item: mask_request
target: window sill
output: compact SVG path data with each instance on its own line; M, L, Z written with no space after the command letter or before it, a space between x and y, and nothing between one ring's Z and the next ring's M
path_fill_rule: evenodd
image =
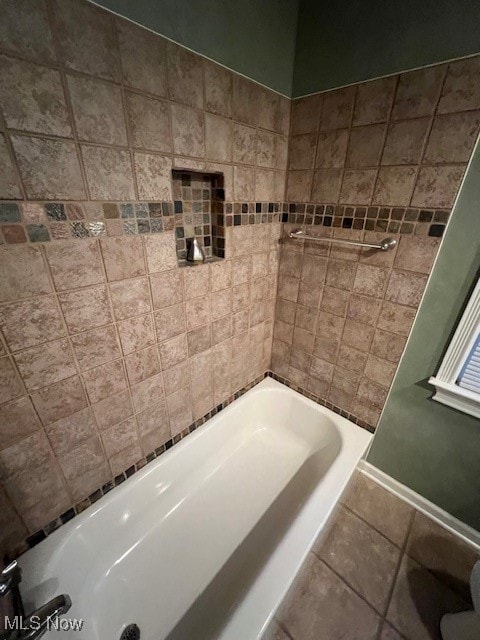
M455 384L448 383L435 377L431 377L428 382L435 387L436 391L433 397L434 400L480 419L480 404L479 395L462 388Z

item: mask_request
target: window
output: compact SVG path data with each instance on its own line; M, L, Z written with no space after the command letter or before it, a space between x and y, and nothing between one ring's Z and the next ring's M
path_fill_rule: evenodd
M480 280L479 280L472 295L450 344L436 376L430 378L429 383L436 387L436 391L432 399L474 416L480 419Z

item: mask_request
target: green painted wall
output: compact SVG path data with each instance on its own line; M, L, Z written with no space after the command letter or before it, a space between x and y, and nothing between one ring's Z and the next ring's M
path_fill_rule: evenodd
M100 5L149 28L285 95L291 96L298 7L299 0L94 0Z
M480 52L480 3L476 0L370 0L350 0L323 2L316 0L300 0L293 91L293 96L299 96L466 55Z
M437 371L445 350L479 274L480 258L480 146L478 144L432 273L409 341L398 371L368 457L368 461L469 525L480 530L480 420L474 418L431 400L433 389L427 382L428 378Z

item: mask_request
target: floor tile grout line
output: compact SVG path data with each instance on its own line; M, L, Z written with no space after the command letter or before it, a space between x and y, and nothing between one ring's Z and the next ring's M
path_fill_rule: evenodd
M381 626L377 640L380 640L380 635L383 629L385 622L389 622L387 618L388 611L390 607L394 591L397 583L400 570L405 555L413 524L415 518L416 510L413 510L410 519L405 536L404 541L401 548L396 570L393 578L384 612Z

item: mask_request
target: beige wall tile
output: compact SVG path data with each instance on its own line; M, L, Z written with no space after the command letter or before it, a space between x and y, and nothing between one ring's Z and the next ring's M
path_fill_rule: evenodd
M290 142L289 157L289 169L312 169L314 166L315 153L316 147L316 134L306 134L304 135L292 137ZM267 166L273 166L270 164L265 165L268 160L265 150L262 155L267 157L263 158L258 158L263 160L262 162L258 161L258 163ZM259 148L261 141L261 137L259 134Z
M6 402L20 395L23 391L22 385L10 358L6 357L2 357L0 360L0 403Z
M417 236L413 237L403 236L400 239L394 263L395 268L415 271L420 273L429 274L433 265L440 243L440 239L432 237L421 237Z
M193 417L190 393L188 387L185 387L166 397L168 415L169 415L170 428L172 437L179 433L193 422Z
M100 286L67 292L59 295L59 300L61 307L69 332L74 333L106 324L112 321L108 299L106 286Z
M198 56L184 48L169 41L167 45L168 75L169 96L171 100L202 109L204 105L204 91L203 60Z
M480 111L476 110L468 113L437 115L434 119L423 161L427 164L446 163L465 163L469 160L478 135L480 124Z
M314 174L312 192L312 199L317 202L329 202L333 203L338 201L342 178L342 170L339 168L333 168L329 169L318 169Z
M92 408L88 407L50 424L45 428L56 455L61 456L69 452L74 448L96 436L97 432L96 424Z
M232 162L233 129L231 120L210 114L205 114L205 123L206 155L209 160L224 162Z
M2 21L0 27L0 38L4 49L10 52L34 59L38 61L53 62L55 58L52 36L50 30L47 8L45 0L38 2L34 0L22 0L22 10L23 20L18 19L18 3L5 3L2 12Z
M184 296L183 289L183 274L181 270L176 269L171 271L154 274L150 277L150 283L152 294L153 306L156 310L182 302Z
M432 115L436 107L446 70L446 65L435 65L435 66L401 74L398 85L392 112L392 119L396 120L400 120L408 118L414 118Z
M81 150L90 195L93 200L131 200L135 199L132 170L129 153L123 150L82 145Z
M120 321L117 325L123 352L125 355L153 345L155 342L155 330L151 313L146 315L139 316Z
M126 145L127 141L125 122L121 92L118 86L106 82L68 74L67 78L68 88L72 105L78 139L109 144Z
M372 169L355 170L351 169L344 172L339 202L346 204L369 204L371 200L376 176L376 170Z
M288 172L288 180L286 192L286 196L287 200L295 202L308 202L310 201L313 171L299 170Z
M100 284L104 280L101 257L98 241L86 239L80 243L76 241L57 243L51 243L46 246L46 253L57 292L91 285Z
M186 328L184 307L183 304L176 304L155 312L154 317L158 342L162 342L170 338L185 332Z
M438 106L438 113L448 113L476 109L480 108L480 90L479 86L480 70L480 59L476 56L468 59L454 61L449 64L446 78Z
M59 0L55 0L53 4L55 19L55 27L62 58L68 68L113 80L120 80L120 69L113 25L113 19L111 15L90 5L77 0L66 4Z
M350 126L356 91L356 87L345 87L347 88L331 91L324 94L320 130L324 130L344 128Z
M94 368L120 357L121 353L114 324L84 332L71 337L72 343L79 366L81 371L83 371Z
M149 273L153 273L167 271L177 267L177 261L175 247L175 241L173 233L165 233L158 235L145 236L144 241L147 264Z
M52 456L52 451L48 439L43 431L37 431L32 435L7 448L0 451L0 479L4 481L15 476L23 471L40 467L49 462Z
M132 141L133 146L138 148L163 152L172 153L172 140L170 124L170 115L169 106L166 101L154 99L134 93L127 92L126 96L127 114Z
M139 237L122 238L101 238L101 246L107 277L109 281L136 277L145 274L145 264L142 247L142 239Z
M346 167L357 167L378 166L383 147L386 129L385 125L371 125L368 126L353 128L350 133L346 162Z
M171 104L172 118L172 131L174 152L178 154L197 157L205 157L205 133L204 120L202 112L181 105Z
M154 432L159 442L164 443L171 437L165 401L161 401L148 407L137 415L138 430L141 437Z
M86 407L87 403L86 395L79 376L75 376L39 390L31 394L31 398L37 412L43 424L47 425L77 412Z
M383 165L411 165L419 163L422 157L423 147L431 122L430 118L420 118L417 119L394 123L389 126L381 163Z
M318 94L314 95L292 100L291 107L291 133L294 135L313 132L318 130L323 100L323 96Z
M232 95L232 73L228 70L208 60L204 60L205 88L205 110L227 117L231 117Z
M0 102L7 126L12 129L16 129L65 137L72 137L72 131L67 111L61 79L59 72L45 67L0 55L0 82L2 86L2 94L0 98Z
M14 358L27 389L32 390L38 389L72 376L77 373L72 354L67 340L58 340L17 353Z
M85 192L74 142L13 135L11 137L13 146L26 192L29 199L85 199Z
M14 167L6 144L4 135L0 135L0 198L11 199L17 199L21 197L21 192L15 168Z
M15 303L11 303L0 306L0 326L9 347L12 352L31 347L62 337L65 333L59 309L54 296L42 296Z
M139 198L145 200L172 200L171 175L172 161L169 157L151 154L135 152L134 157L135 169L138 187Z
M138 441L136 422L133 417L106 429L101 436L107 457L110 458L124 449L136 445Z
M234 194L235 200L242 201L251 201L255 199L255 169L249 167L234 166Z
M166 42L163 38L125 20L117 19L116 23L120 52L122 70L125 84L158 96L166 97L167 93L166 50Z
M420 302L427 280L427 276L422 274L411 272L399 271L395 270L391 273L385 297L387 300L401 304L412 306L416 308Z
M320 132L318 136L315 165L316 168L335 168L344 166L349 138L349 129L341 129L337 130Z
M95 403L126 388L127 384L122 360L116 360L94 368L83 373L82 377L84 381L90 402Z
M115 316L117 320L123 319L151 311L150 293L149 284L147 278L136 278L110 283L109 288ZM152 294L155 302L154 286L152 277Z
M394 76L375 80L358 85L358 88L353 119L354 126L377 123L386 121L392 104L398 77Z
M129 382L132 385L152 376L160 371L160 365L156 346L152 346L130 354L125 357L125 365Z
M254 128L236 123L234 123L233 146L233 162L238 163L250 164L252 165L256 163L257 130Z
M27 396L23 396L9 403L0 405L0 430L2 449L10 446L40 429L40 423L31 403Z

